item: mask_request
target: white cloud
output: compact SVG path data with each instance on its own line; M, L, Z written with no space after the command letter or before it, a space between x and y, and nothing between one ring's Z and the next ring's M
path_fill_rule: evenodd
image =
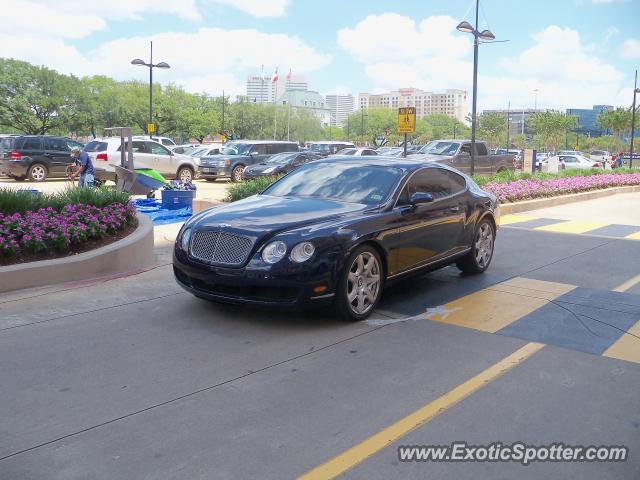
M623 42L623 43L620 49L620 57L624 59L636 59L640 58L640 40L632 38Z
M276 17L285 15L286 9L290 3L290 0L208 0L209 2L227 6L231 6L257 17Z

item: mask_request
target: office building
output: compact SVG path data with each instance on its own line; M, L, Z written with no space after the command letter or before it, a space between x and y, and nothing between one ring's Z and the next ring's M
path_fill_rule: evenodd
M340 127L344 126L347 118L354 110L355 106L355 101L353 95L350 94L344 95L331 94L326 96L326 104L330 110L331 118L331 125L334 126Z
M299 90L304 91L308 90L308 82L305 76L292 75L288 79L288 75L279 75L278 82L272 82L272 75L251 75L247 76L246 87L246 96L248 101L256 103L274 103L276 100L276 93L278 101L288 90Z
M285 92L278 100L278 105L288 106L294 109L304 108L312 112L320 121L323 126L328 126L331 121L331 111L327 105L325 99L317 91L303 90L294 90L292 89Z
M566 115L572 115L577 116L578 128L573 131L581 134L595 137L610 134L611 132L603 128L598 122L598 116L605 111L614 109L614 107L609 105L594 105L592 109L576 109L570 108L566 110Z
M403 88L395 91L379 94L360 93L359 98L358 106L365 109L374 108L387 108L396 109L402 107L416 107L416 118L420 119L427 115L434 114L444 114L450 117L455 118L465 123L468 110L467 105L467 92L463 90L452 89L448 89L443 93L438 93L428 92L413 88Z

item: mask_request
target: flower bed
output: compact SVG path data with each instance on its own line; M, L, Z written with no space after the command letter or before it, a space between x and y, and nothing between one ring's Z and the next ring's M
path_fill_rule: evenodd
M0 213L0 264L8 264L61 256L86 250L117 239L128 234L136 225L135 208L130 204L115 203L102 207L80 203L66 205L58 211L52 207L22 213L4 214Z
M501 203L505 203L540 198L556 196L593 190L624 186L640 185L640 173L613 173L585 176L575 176L550 179L538 179L534 177L506 183L489 182L482 186L483 189L496 195Z

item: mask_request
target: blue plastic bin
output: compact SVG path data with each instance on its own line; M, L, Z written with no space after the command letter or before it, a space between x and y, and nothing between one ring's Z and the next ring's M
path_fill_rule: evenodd
M193 190L161 190L162 208L173 210L173 209L192 208L193 200L196 192Z

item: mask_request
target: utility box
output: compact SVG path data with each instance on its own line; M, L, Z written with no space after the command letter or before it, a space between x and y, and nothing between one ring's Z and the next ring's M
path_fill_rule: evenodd
M559 167L559 161L557 156L553 156L548 159L547 164L547 173L558 173Z

